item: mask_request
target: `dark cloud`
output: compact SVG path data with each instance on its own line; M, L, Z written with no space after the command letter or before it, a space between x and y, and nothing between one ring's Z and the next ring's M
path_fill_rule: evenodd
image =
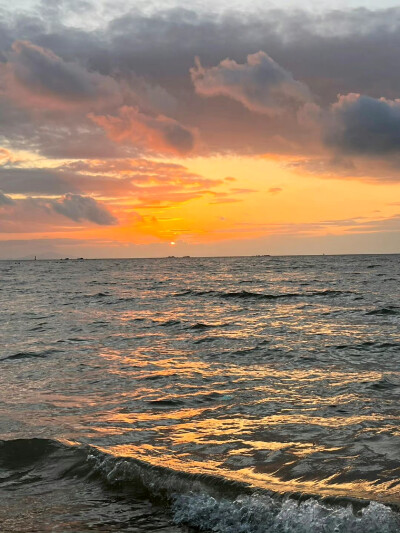
M92 98L96 96L96 89L95 85L82 67L77 64L66 62L52 52L28 42L24 41L18 41L13 44L13 52L10 56L16 78L24 85L35 91L40 92L45 91L67 99L88 98Z
M338 92L364 92L374 95L383 95L399 86L400 75L397 71L397 48L399 44L400 9L369 11L365 9L336 11L315 15L299 10L271 10L243 13L231 11L226 14L199 14L188 9L178 8L147 15L133 11L113 20L107 29L107 38L111 41L107 56L110 63L156 79L163 78L171 87L176 79L182 79L193 64L193 58L198 55L206 65L214 65L228 57L239 63L244 63L248 54L264 50L281 66L292 73L295 79L303 80L312 91L328 102L333 100Z
M348 153L364 154L370 156L397 153L400 149L400 100L375 99L364 95L354 94L339 97L338 102L333 105L330 114L330 121L326 135L327 144Z
M10 98L16 98L19 105L29 106L33 104L40 105L46 108L50 108L64 104L80 104L88 101L94 107L99 99L103 99L106 106L114 102L120 102L119 85L110 77L94 72L90 72L77 62L65 61L49 49L34 44L28 41L18 41L13 42L11 53L6 54L7 62L2 65L2 73L6 81L6 89ZM20 95L17 91L22 91Z
M0 233L27 233L48 232L81 227L90 223L103 226L110 226L116 224L117 220L103 204L88 196L67 194L59 198L31 197L14 199L11 204L7 204L0 218Z
M54 211L77 222L84 220L92 222L99 225L112 225L117 223L117 220L107 209L92 198L74 194L68 194L60 199L50 201L50 204Z
M306 80L313 92L331 80L333 84L330 95L332 100L338 92L366 92L377 91L386 96L383 86L388 88L399 82L400 75L397 71L397 46L399 42L400 8L370 11L366 9L337 10L315 15L303 10L259 10L255 13L234 12L201 14L186 7L147 13L129 7L107 25L92 31L62 25L63 18L59 15L59 7L62 3L63 16L77 8L69 2L43 2L43 10L35 15L4 16L0 43L5 51L16 40L28 40L52 51L67 61L78 61L90 70L105 74L118 70L124 74L134 72L172 86L177 77L186 76L195 56L199 55L206 64L214 65L228 57L242 64L248 54L264 50L297 79ZM49 21L49 8L55 11L54 21ZM362 83L364 87L356 89L355 85Z

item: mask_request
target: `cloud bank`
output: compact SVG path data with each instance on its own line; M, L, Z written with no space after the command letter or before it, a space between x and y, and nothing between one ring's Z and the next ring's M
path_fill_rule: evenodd
M369 113L382 113L384 100L394 113L396 99L400 97L400 77L397 54L400 44L400 8L372 11L364 9L328 12L316 16L304 11L269 10L244 14L240 12L209 14L178 8L147 12L119 6L113 18L88 30L73 25L75 4L64 2L54 9L43 4L33 13L3 12L0 16L0 135L16 149L28 148L47 157L68 158L88 158L187 155L286 153L322 157L327 151L365 153L353 138L358 124L364 124ZM304 105L311 102L332 118L311 131L311 124L298 119ZM389 138L393 144L395 123L382 118L378 146L365 145L378 157ZM357 106L345 104L353 94L361 95ZM79 9L90 12L90 3L79 4Z

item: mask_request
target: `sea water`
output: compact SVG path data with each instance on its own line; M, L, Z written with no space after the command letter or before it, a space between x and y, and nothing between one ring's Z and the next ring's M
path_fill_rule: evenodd
M113 531L170 533L189 530L234 533L393 533L400 531L398 508L400 504L400 255L336 256L130 259L126 260L0 261L0 531Z

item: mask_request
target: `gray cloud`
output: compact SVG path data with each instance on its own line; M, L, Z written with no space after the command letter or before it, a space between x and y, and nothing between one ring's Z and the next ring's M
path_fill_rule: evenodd
M400 151L400 100L377 99L357 94L349 94L345 96L340 96L337 103L332 106L326 139L327 144L346 152L372 156L390 154Z
M49 202L54 211L65 216L66 217L78 222L82 220L87 220L99 225L113 225L118 221L107 209L92 198L74 194L67 194L62 198L57 200L53 200Z
M95 169L91 169L89 165L80 164L63 165L54 169L44 168L0 168L0 188L6 193L12 194L42 196L58 196L68 194L88 194L96 196L115 196L119 197L129 195L138 190L135 181L142 182L141 174L132 168L132 175L127 178L121 178L110 175L102 175L107 164L103 161L104 167L99 164Z
M38 92L43 91L52 93L68 99L85 98L94 97L96 94L95 85L92 83L85 70L77 64L64 62L60 58L50 51L24 41L16 41L13 46L13 53L11 56L15 74L18 80L23 84Z
M13 199L6 195L1 191L0 192L0 207L13 205L14 203Z
M260 60L260 71L285 79L297 98L302 92L296 80L307 86L321 108L327 110L339 94L356 93L394 101L400 94L400 75L397 52L400 47L400 8L371 11L364 9L328 12L317 16L300 10L289 11L269 10L246 14L237 12L207 14L180 8L147 12L121 7L120 15L91 31L64 25L62 21L74 21L73 2L58 1L50 6L45 1L35 13L0 13L0 64L10 62L21 85L34 94L45 94L60 103L77 104L78 112L34 106L22 108L22 103L4 91L4 79L0 81L0 133L16 148L29 148L47 156L90 158L135 156L152 152L142 142L115 142L104 128L87 118L87 113L93 111L93 99L102 101L103 91L119 97L107 99L109 108L94 111L96 116L119 117L120 97L126 107L137 107L146 125L160 115L170 119L170 125L160 132L160 124L154 124L153 133L158 133L169 154L172 147L178 153L188 153L190 146L201 156L218 152L299 154L321 159L322 142L320 136L312 135L306 125L298 123L295 113L280 117L251 113L248 108L262 110L282 108L281 98L271 92L273 86L252 77L256 70L245 59L263 49L267 55ZM203 78L208 82L213 68L223 77L223 92L231 98L204 98L194 92L189 73L196 55L201 57L202 63L213 67L203 69ZM339 151L349 150L349 137L343 134L344 115L337 113L337 125L329 130L330 146ZM244 84L226 80L226 68L221 66L228 57L245 78ZM393 133L382 134L381 152L374 155L383 154ZM357 140L351 150L360 154L366 153ZM192 131L198 131L201 142L193 143ZM79 9L84 11L89 5L77 0ZM55 72L65 81L59 87ZM12 50L14 41L25 42ZM248 107L238 105L238 100Z
M16 82L25 89L41 97L50 97L69 102L80 102L84 100L94 100L98 98L113 99L118 99L119 86L111 77L94 72L90 72L76 62L66 61L50 50L34 44L28 41L17 41L13 42L12 50L7 56L6 66L13 76Z
M51 169L7 168L0 168L0 186L2 190L8 193L15 194L42 195L58 195L81 192L81 187L78 176L64 174Z
M191 69L191 76L197 93L203 96L214 96L223 95L238 101L252 111L273 115L292 104L297 106L309 100L310 96L308 88L300 82L293 79L292 75L278 64L262 50L257 53L249 55L245 64L238 64L235 60L226 59L220 62L218 66L209 68L204 68L198 59L195 67Z
M0 233L23 233L52 232L67 228L71 230L71 225L76 226L71 221L81 224L89 222L103 226L113 225L117 223L117 219L110 213L106 207L91 197L71 194L67 194L62 197L57 198L35 197L30 197L15 199L11 204L7 203L0 219ZM66 225L66 219L70 220Z

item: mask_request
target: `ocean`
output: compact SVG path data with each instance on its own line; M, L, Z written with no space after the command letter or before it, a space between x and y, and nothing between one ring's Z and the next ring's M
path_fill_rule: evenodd
M257 533L395 533L400 531L400 255L351 255L345 256L182 258L103 260L0 261L0 532L87 531Z

